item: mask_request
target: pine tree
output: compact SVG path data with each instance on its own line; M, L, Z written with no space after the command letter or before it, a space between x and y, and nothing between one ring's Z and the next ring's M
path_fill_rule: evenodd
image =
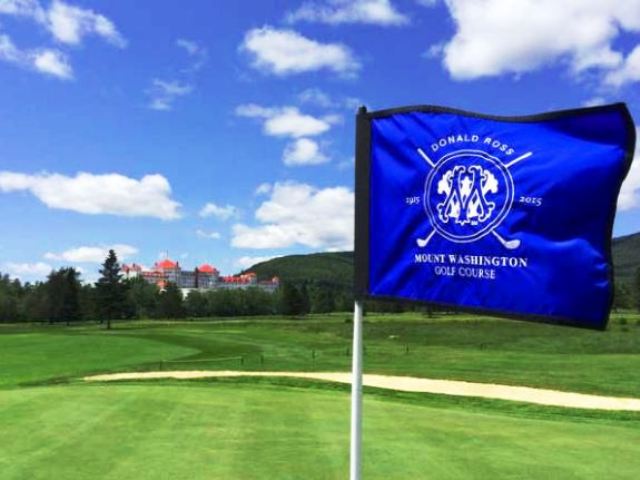
M80 292L79 273L73 268L62 268L57 271L51 272L46 283L47 311L47 315L49 323L60 322L66 322L68 326L71 321L76 321L81 318L80 299Z
M331 312L335 310L335 299L333 290L327 286L322 285L317 287L313 296L312 309L313 313L327 313Z
M305 315L311 312L311 302L306 282L303 283L299 290L301 306L301 315Z
M637 310L640 311L640 268L636 268L635 281L635 301Z
M110 250L100 271L101 276L96 284L96 301L97 311L101 318L107 321L107 329L111 329L111 320L124 318L128 309L126 290L126 286L122 280L122 276L120 273L120 266L116 254L114 250Z
M151 318L156 315L158 298L158 286L148 283L143 277L135 277L125 281L129 306L133 311L133 317L140 318Z
M631 292L626 284L616 282L614 285L614 296L613 307L614 311L629 308L633 306L633 304Z
M179 288L174 283L169 282L163 291L159 293L158 304L158 316L161 318L166 318L175 319L184 317L185 313L183 302L183 295Z
M292 284L287 281L280 286L280 310L283 315L296 316L304 313L304 301L298 289Z

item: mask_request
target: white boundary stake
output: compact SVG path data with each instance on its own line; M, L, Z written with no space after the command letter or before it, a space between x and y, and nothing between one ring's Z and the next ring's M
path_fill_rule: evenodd
M350 449L350 480L361 480L361 474L362 415L362 334L363 312L362 301L356 301L354 307L353 330L352 363L352 385L351 408L351 426Z

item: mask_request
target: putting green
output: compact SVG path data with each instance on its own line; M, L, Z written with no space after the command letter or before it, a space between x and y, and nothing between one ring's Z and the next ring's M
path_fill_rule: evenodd
M0 475L2 479L219 479L344 479L348 470L348 423L349 397L346 392L260 384L215 383L74 385L27 388L0 391ZM365 398L364 459L364 478L404 479L411 478L455 479L520 478L592 479L597 478L635 479L640 469L640 432L637 422L565 417L541 418L510 415L497 410L468 411L429 401L411 403L367 394Z

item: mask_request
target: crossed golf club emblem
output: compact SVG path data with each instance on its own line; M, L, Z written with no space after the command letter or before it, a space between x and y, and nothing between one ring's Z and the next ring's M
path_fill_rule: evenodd
M416 151L431 169L426 179L423 203L431 224L432 230L423 238L416 239L417 245L422 248L426 247L436 233L455 243L471 243L491 233L505 249L512 250L517 249L522 242L518 239L506 239L496 231L511 209L514 197L514 185L509 169L519 162L531 156L533 152L528 152L505 164L485 151L468 149L448 153L435 162L419 147ZM468 206L473 193L483 215L476 215L476 222L466 220L457 222L462 224L469 223L478 228L472 228L470 233L453 232L444 225L449 219L446 212L455 205L457 211ZM466 193L461 195L460 174L457 178L448 177L444 189L454 189L453 196L450 190L447 191L447 200L433 209L431 188L436 184L437 193L443 193L442 179L438 180L437 174L450 165L453 167L446 174L465 172L463 188ZM499 183L505 188L504 199L501 205L486 201L484 193L497 193ZM476 163L468 168L460 167L460 158L466 159L473 158ZM485 173L479 164L486 164L495 174ZM481 178L484 179L484 189L480 187ZM445 214L443 219L442 212L444 208Z

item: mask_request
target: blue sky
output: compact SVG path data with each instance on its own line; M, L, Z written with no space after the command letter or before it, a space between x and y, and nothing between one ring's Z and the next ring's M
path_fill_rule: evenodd
M522 114L625 100L634 114L639 116L640 48L640 0L613 0L608 2L503 0L317 0L212 2L207 0L138 2L116 1L0 0L0 210L4 233L0 238L0 270L27 280L43 278L50 268L69 264L81 268L86 279L93 280L105 249L114 245L124 260L150 265L166 252L189 267L208 261L225 273L234 273L258 259L292 253L348 249L352 244L354 112L360 103L374 109L413 104L437 104L496 114ZM637 162L623 189L615 231L619 235L640 231L640 168Z

